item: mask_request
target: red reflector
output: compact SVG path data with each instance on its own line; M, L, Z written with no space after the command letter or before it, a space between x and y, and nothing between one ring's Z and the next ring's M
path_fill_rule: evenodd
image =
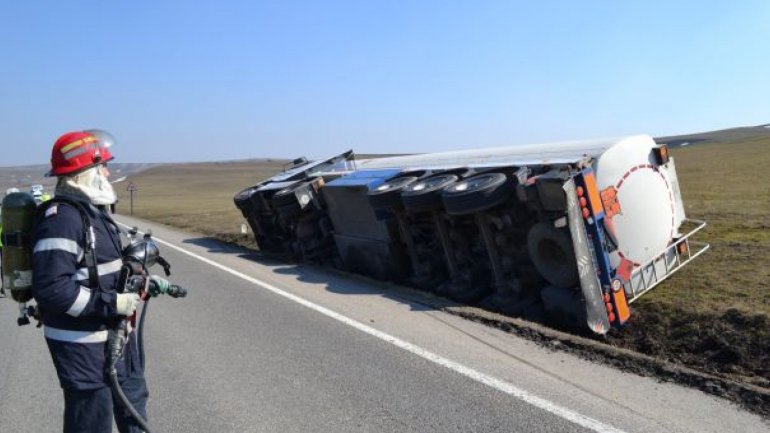
M680 254L686 254L688 251L688 246L686 242L681 242L677 247Z

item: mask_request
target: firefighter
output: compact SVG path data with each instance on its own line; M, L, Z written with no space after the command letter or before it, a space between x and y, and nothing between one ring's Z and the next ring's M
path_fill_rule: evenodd
M45 338L64 394L64 432L111 433L113 417L121 433L141 431L127 410L113 396L106 374L105 358L109 325L121 316L132 316L141 300L136 293L117 293L116 288L122 261L122 250L119 228L106 209L116 201L116 194L108 180L107 162L113 158L107 147L113 142L109 135L100 131L67 132L55 142L52 151L50 175L58 177L54 198L37 213L33 235L33 274L32 291L40 309ZM138 412L146 419L147 388L137 349L136 336L132 333L118 365L118 376L122 389ZM95 235L94 253L96 266L88 266L85 221L89 221ZM168 282L154 276L160 285L168 288ZM88 217L83 220L82 209Z

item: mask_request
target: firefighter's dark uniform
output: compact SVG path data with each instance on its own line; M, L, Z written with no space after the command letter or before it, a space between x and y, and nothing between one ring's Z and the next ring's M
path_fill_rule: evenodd
M84 259L84 228L80 213L73 205L57 202L54 198L54 203L36 216L35 229L33 235L33 295L41 310L45 336L64 394L65 403L64 432L111 433L113 413L120 432L141 432L139 428L111 391L106 370L107 336L108 323L115 318L116 287L121 265L121 244L118 227L105 210L82 201L95 231L95 247L100 289L89 287L89 275ZM148 393L136 346L136 338L133 332L123 358L118 365L119 380L124 391L139 413L146 419L146 404Z

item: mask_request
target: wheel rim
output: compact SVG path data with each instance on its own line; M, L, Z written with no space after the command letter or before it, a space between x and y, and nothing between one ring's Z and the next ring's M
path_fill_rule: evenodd
M472 191L483 187L488 184L496 177L495 174L480 175L472 177L459 183L452 187L452 190L458 192Z
M389 191L398 189L410 184L416 180L412 177L403 177L401 178L393 179L375 188L374 191L376 193L384 193Z
M408 192L414 192L418 193L422 191L431 189L443 183L456 179L456 176L452 175L439 175L427 179L423 181L417 182L409 186L406 190Z

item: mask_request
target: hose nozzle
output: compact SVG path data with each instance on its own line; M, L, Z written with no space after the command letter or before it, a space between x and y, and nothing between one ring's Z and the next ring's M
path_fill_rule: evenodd
M170 296L174 298L183 298L187 296L188 290L180 286L172 284L169 289L167 293Z

